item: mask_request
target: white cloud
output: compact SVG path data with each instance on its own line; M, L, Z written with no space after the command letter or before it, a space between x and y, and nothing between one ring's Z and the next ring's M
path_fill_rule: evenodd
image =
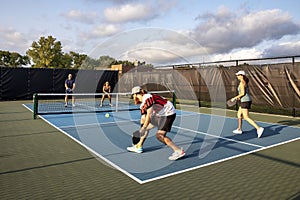
M248 13L250 12L243 13L240 17L233 13L223 7L221 7L216 14L212 13L207 13L196 18L203 21L193 30L192 35L200 44L209 48L211 53L224 53L240 48L251 48L266 40L274 40L279 39L286 35L292 35L300 32L300 26L292 21L292 17L278 9Z
M102 38L109 36L111 36L119 32L120 29L119 26L111 24L101 24L103 25L96 26L92 28L92 29L87 32L83 32L79 34L80 41L81 40L88 40Z
M131 60L137 59L140 60L148 62L147 63L158 64L165 63L163 64L169 63L167 64L194 62L192 61L199 60L199 55L206 55L205 49L193 43L188 43L191 42L186 40L187 43L184 44L180 42L176 43L170 41L162 40L158 40L156 41L142 42L134 46L127 53L125 58Z
M126 4L118 7L114 7L108 8L104 10L104 15L107 21L121 23L119 22L139 21L147 20L151 19L157 15L157 14L154 9L150 6L145 4Z
M139 29L136 29L118 34L106 41L100 44L91 54L92 57L99 57L99 55L110 55L117 59L124 59L132 61L136 59L150 63L155 64L153 65L160 64L158 65L164 64L193 62L204 56L207 56L206 49L201 46L196 42L190 38L178 32L171 30L159 28L143 28Z
M255 48L251 48L249 49L238 49L231 52L230 53L218 54L212 56L212 60L215 61L235 60L244 59L250 59L261 58L263 53Z
M19 32L12 28L4 28L0 27L0 45L2 50L11 51L15 51L22 54L25 54L25 52L29 47L29 42L26 38L26 35L23 34Z
M126 28L129 22L142 22L149 21L157 17L167 16L169 11L175 8L178 12L180 4L175 0L166 1L162 0L137 1L135 0L115 0L113 3L107 1L107 5L115 5L114 7L100 8L104 9L102 13L91 11L72 10L60 15L65 18L60 22L60 28L50 30L56 26L49 23L46 30L42 31L39 26L31 26L29 30L21 32L14 28L0 27L0 45L2 49L12 51L25 52L29 48L33 41L37 41L40 36L44 36L56 34L60 36L58 40L63 41L63 47L65 51L76 51L87 52L95 46L97 42L101 42L111 36L113 40L117 37L118 41L111 41L116 45L113 47L108 45L102 48L110 52L99 52L103 55L109 55L116 58L121 57L127 51L127 55L134 59L144 60L148 63L161 64L172 63L197 62L215 60L244 59L262 57L269 57L299 54L300 50L300 25L295 22L289 14L277 9L256 11L254 12L247 10L236 12L230 10L224 6L220 7L216 12L209 12L199 15L196 19L199 24L193 30L188 30L172 31L168 29L150 30L146 28L142 31L137 30L132 32ZM287 36L294 36L292 43ZM133 27L138 24L129 24L130 27ZM99 4L103 5L103 1L99 1ZM74 21L79 23L74 25ZM58 32L62 30L65 32Z
M300 41L296 42L287 42L285 43L272 45L271 47L264 50L263 55L264 57L268 57L285 56L292 56L299 55L300 49Z
M92 32L93 35L98 36L109 36L117 33L119 30L118 26L111 24L107 24L109 25L102 25L95 27L93 31Z
M84 13L78 10L71 10L68 12L61 15L65 17L65 18L70 20L87 24L93 24L98 17L96 12L92 12Z

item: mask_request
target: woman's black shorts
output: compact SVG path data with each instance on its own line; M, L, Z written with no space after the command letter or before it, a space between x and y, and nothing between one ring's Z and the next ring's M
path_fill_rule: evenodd
M239 106L244 109L250 109L251 107L252 101L248 101L246 102L239 102Z

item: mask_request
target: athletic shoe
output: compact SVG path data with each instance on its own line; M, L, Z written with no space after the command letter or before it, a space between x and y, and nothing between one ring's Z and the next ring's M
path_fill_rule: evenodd
M264 129L263 127L260 127L257 131L258 138L260 138L262 136Z
M137 148L136 145L134 145L130 147L127 147L127 150L131 152L140 153L144 152L143 151L142 147Z
M73 107L75 107L75 104L72 104Z
M234 132L232 133L237 134L242 134L242 130L239 130L237 129L232 131Z
M173 153L169 158L169 160L176 160L184 156L185 154L184 150L182 148L178 151L173 152Z
M66 102L65 107L67 107L67 103Z

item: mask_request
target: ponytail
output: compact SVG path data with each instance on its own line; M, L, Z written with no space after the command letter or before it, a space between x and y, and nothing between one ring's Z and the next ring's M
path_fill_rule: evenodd
M247 85L249 81L248 77L244 76L243 75L243 79L246 83Z

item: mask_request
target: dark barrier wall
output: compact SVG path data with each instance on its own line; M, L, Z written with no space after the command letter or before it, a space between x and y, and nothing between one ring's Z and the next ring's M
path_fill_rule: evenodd
M13 99L27 99L28 97L28 87L29 83L28 78L28 69L25 69L21 68L18 70L13 69L15 68L1 68L1 100L4 99L2 100L8 99L6 100Z
M170 69L158 69L146 72L140 72L137 70L133 70L123 74L119 81L119 91L122 92L128 91L132 86L139 85L146 86L148 91L157 90L161 88L165 88L176 91L178 99L202 102L221 102L225 103L226 100L237 95L237 89L238 83L235 73L240 70L244 70L249 78L249 83L250 93L252 97L253 104L257 105L277 107L280 108L300 108L300 63L296 63L294 64L281 64L259 65L242 65L231 67L219 67L211 66L200 68L178 69L180 68Z
M105 82L109 81L113 89L114 89L118 81L118 71L96 70L81 70L59 69L48 69L26 68L16 68L0 67L0 100L25 100L32 99L33 93L65 93L64 83L67 78L68 74L72 74L76 84L76 93L97 93L102 92L102 87Z
M31 94L34 93L43 93L54 92L53 88L53 70L49 69L33 69L35 70L30 69L26 71L28 71L28 75L26 78L25 73L23 78L26 82L28 79L28 83L29 87L25 89ZM17 71L17 69L14 69L14 71Z
M238 70L245 70L247 76L250 80L249 85L250 91L254 105L264 105L281 108L300 108L300 63L287 63L283 64L253 65L242 65L230 67L221 67L209 66L201 68L148 69L146 71L132 70L124 74L118 79L118 71L79 70L53 69L17 68L0 67L0 100L9 100L32 99L33 93L65 93L64 82L70 72L74 75L76 83L76 92L81 93L97 93L102 92L102 87L105 81L109 81L112 86L114 92L129 92L133 86L140 85L147 85L147 90L164 90L166 89L175 90L179 100L181 99L202 102L222 102L236 95L238 82L235 75Z

